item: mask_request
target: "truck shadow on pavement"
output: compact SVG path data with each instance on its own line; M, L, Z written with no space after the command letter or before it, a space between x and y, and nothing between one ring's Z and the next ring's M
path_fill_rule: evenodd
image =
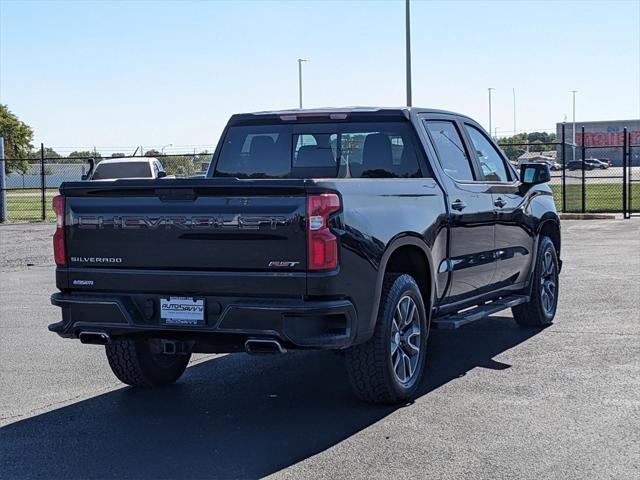
M257 357L241 354L218 357L191 367L175 386L153 390L124 388L7 425L0 430L2 478L96 478L117 477L140 478L255 478L271 474L330 448L399 409L412 406L375 406L359 403L351 395L341 356L331 352L310 352L277 356ZM508 317L492 317L475 325L452 332L435 331L430 338L427 374L417 400L443 385L478 367L501 370L510 366L493 361L494 357L537 334L541 330L521 329Z

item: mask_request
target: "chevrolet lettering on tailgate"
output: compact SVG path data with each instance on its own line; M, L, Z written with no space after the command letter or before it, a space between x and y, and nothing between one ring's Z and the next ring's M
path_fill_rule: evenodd
M277 216L244 216L235 214L233 215L199 216L155 216L151 217L143 216L79 216L74 219L79 229L104 229L108 228L119 229L146 229L153 230L162 228L167 229L223 229L256 230L265 225L275 230L278 225L283 225L288 222L285 217Z

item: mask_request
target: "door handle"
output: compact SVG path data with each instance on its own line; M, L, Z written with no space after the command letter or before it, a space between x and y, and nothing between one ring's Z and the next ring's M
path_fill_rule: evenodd
M452 203L451 208L458 211L462 211L467 206L466 203L465 203L459 199L457 199Z
M500 197L499 197L494 201L494 205L500 208L502 208L508 203Z

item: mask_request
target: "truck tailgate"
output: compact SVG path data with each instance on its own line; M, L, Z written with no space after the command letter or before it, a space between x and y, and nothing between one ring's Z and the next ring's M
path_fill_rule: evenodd
M152 181L118 181L107 184L73 183L64 185L62 191L66 200L66 240L68 265L73 268L209 271L264 272L304 272L306 268L305 199L304 181L260 181L229 179L183 179Z

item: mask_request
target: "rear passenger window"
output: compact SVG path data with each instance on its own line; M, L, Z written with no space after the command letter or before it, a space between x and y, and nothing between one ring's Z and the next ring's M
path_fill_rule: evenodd
M287 178L291 168L290 154L291 136L278 130L277 126L253 126L249 127L231 127L225 137L220 156L216 169L216 176L226 176L242 178Z
M469 158L457 128L453 122L449 121L425 121L426 126L438 155L439 161L443 169L448 175L457 180L474 180L474 177Z
M485 180L490 181L494 181L505 182L510 180L503 160L500 154L494 147L482 132L473 126L469 125L464 125L473 144L478 161Z
M407 141L406 145L402 135L392 132L376 131L358 132L342 133L341 138L341 154L342 162L348 166L349 176L353 178L411 178L420 176L420 170L413 145Z
M336 163L337 139L337 134L296 134L294 138L295 149L293 153L292 177L308 178L317 177L336 177L338 167Z

